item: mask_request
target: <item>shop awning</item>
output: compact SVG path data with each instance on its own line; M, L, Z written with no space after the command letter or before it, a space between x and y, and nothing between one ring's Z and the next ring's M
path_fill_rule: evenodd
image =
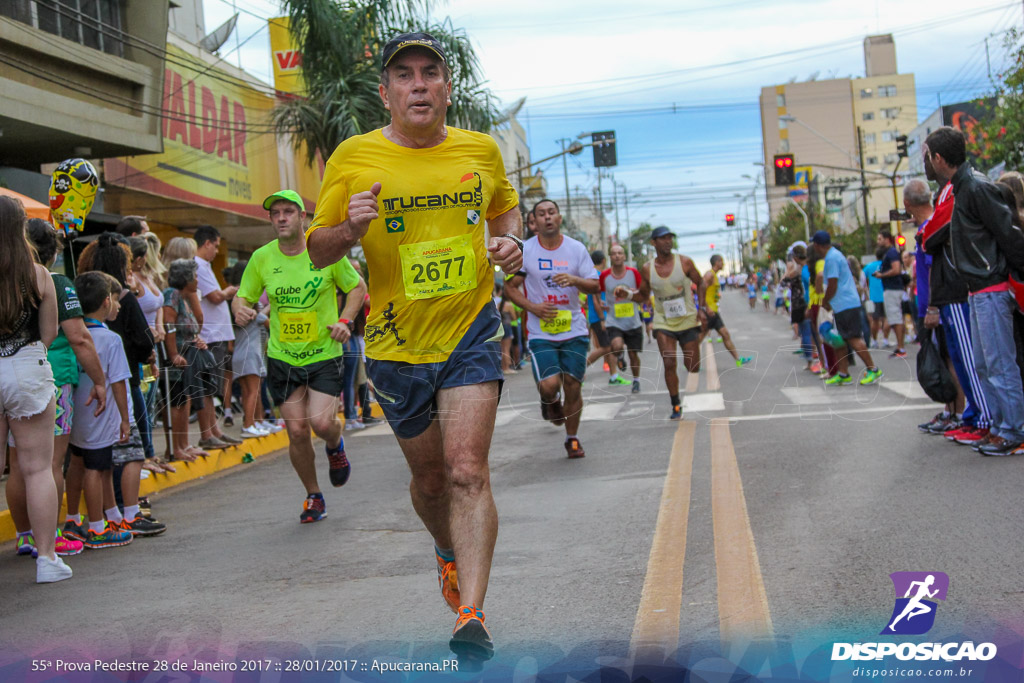
M21 201L29 218L40 218L44 220L50 220L50 211L49 206L29 197L5 188L0 187L0 195L4 195L13 197Z

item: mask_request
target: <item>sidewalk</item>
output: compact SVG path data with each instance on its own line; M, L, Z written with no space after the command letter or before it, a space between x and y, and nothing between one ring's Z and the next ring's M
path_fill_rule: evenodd
M148 472L149 477L142 480L140 488L140 497L174 488L182 484L249 463L259 458L274 454L287 448L288 442L286 429L264 437L245 439L243 444L220 450L213 450L208 458L199 458L193 463L174 461L175 473L158 473ZM5 495L0 490L0 545L16 538L16 531L8 509ZM153 430L154 447L158 454L164 452L165 430L158 427ZM236 418L236 427L221 427L225 433L240 438L241 420ZM373 402L371 412L374 417L382 418L383 414L378 404ZM61 521L65 510L62 504ZM344 423L344 416L339 413L339 417ZM192 433L198 429L193 425Z

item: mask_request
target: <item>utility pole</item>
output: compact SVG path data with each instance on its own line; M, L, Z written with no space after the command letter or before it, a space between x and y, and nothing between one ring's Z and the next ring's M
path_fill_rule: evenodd
M816 204L816 184L817 176L815 172L812 172L811 178L808 183L808 211L804 218L808 221L807 233L809 233L816 230L814 218L814 212ZM806 238L809 240L809 236Z
M865 166L863 144L863 135L860 125L857 129L860 171L862 186L862 200L864 212L864 226L865 254L871 254L871 237L869 229L868 196L868 188L865 171Z
M602 190L601 182L602 178L602 172L600 168L597 169L598 177L598 184L597 188L598 198L598 210L599 236L602 252L608 249L606 237Z
M621 238L619 216L617 197L618 184L615 180L612 174L613 190L613 200L615 209L616 231L615 235L617 243L618 241L621 245Z
M562 147L562 152L563 170L566 192L566 210L568 221L572 225L572 216L571 197L567 169L566 146L565 148L566 138L559 139Z
M627 264L632 262L631 241L631 233L629 213L628 207L629 199L628 191L626 191L624 198L626 221L626 228L627 232L625 248Z

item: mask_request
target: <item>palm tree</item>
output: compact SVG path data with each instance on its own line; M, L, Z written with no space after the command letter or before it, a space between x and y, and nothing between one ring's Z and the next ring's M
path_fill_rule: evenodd
M429 19L433 0L284 0L293 36L303 56L303 75L306 87L305 95L284 99L273 111L274 124L279 133L291 135L297 149L302 147L310 164L319 156L325 160L344 139L387 125L389 117L378 95L380 52L391 35L407 31L424 30L435 36L445 47L453 82L452 105L448 111L448 124L487 132L498 112L494 98L484 84L476 55L464 31L454 27L448 18L439 23Z

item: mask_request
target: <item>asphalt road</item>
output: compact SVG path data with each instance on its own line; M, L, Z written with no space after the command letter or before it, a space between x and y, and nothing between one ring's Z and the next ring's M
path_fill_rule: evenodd
M508 377L491 451L492 480L501 522L486 610L499 655L486 669L493 678L521 677L565 662L618 665L632 652L687 650L689 661L714 654L718 643L769 637L790 641L818 631L869 639L884 627L894 604L891 571L942 571L950 576L950 596L942 606L941 633L955 633L1021 615L1024 599L1021 585L1024 457L986 458L915 430L937 410L913 381L914 348L907 359L876 358L886 375L879 387L826 387L802 368L786 318L747 310L743 292L724 292L723 317L743 355L754 355L755 363L737 369L720 343L713 345L680 423L668 421L669 405L655 351L645 351L641 394L608 385L599 367L591 368L584 389L587 402L580 434L587 457L566 460L561 429L542 422L529 370ZM328 519L312 526L297 524L303 493L285 455L154 497L154 512L170 526L166 535L69 559L75 578L49 587L34 585L34 564L13 554L13 544L1 548L0 679L34 656L88 661L100 654L125 660L237 660L247 656L442 661L454 619L438 595L431 541L408 503L408 471L387 425L347 436L353 476L345 488L326 490ZM319 465L326 486L326 457Z

